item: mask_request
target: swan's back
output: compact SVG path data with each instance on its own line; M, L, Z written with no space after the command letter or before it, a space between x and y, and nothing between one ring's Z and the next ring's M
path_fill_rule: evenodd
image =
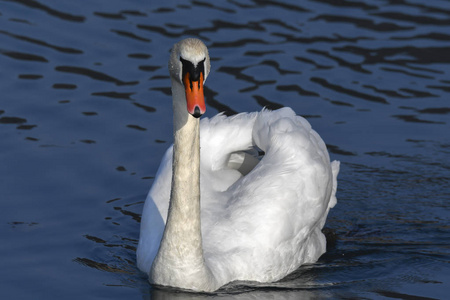
M279 280L296 269L302 264L315 262L326 250L326 242L321 230L325 222L329 209L336 204L336 178L339 168L339 162L330 163L325 143L304 118L297 116L289 107L275 111L262 110L256 117L252 132L252 142L266 154L250 173L236 181L226 192L226 205L222 206L223 211L215 211L212 217L202 219L203 227L205 258L214 275L226 282L232 280L252 280L266 282Z
M222 115L201 121L201 184L202 228L204 255L207 265L221 285L236 280L275 281L284 277L302 264L315 262L325 251L326 241L321 231L330 208L336 204L336 179L339 168L339 162L330 163L325 143L304 118L297 116L289 107L274 111L264 110L258 113L241 114L228 118ZM159 246L169 205L171 174L171 149L168 149L145 205L142 217L141 235L137 252L139 268L148 273ZM261 160L245 177L238 169L239 158L254 148L265 152Z

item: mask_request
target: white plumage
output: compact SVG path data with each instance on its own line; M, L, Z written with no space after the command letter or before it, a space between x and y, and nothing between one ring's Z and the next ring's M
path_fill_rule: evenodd
M280 280L303 264L315 262L326 250L326 242L322 231L328 212L336 203L337 176L340 162L331 162L324 142L305 119L295 114L289 107L274 111L264 110L252 113L243 113L230 117L220 114L210 119L205 118L200 121L200 179L201 229L199 249L185 252L184 243L190 244L189 239L199 239L198 235L183 234L172 240L168 233L164 234L165 243L161 241L165 228L171 197L172 176L173 146L167 150L146 201L142 215L140 238L137 253L138 268L150 275L150 281L156 284L200 291L213 291L230 282L237 280L267 282ZM177 109L183 101L179 77L180 71L171 72L175 115L175 143L177 143L177 128L184 128L199 121L188 114L188 119L177 125ZM189 38L175 45L172 53L170 65L177 64L174 60L182 54L183 59L190 59L183 45L201 42ZM190 230L190 218L180 220L170 219L181 230ZM252 156L260 149L266 153L260 160ZM178 189L190 189L189 184L180 184ZM183 140L180 144L190 147L192 142ZM207 62L205 79L209 71L209 56ZM159 250L158 262L151 266ZM196 50L196 62L202 61ZM160 249L161 242L168 244ZM208 57L207 49L203 56ZM183 206L171 203L174 207Z

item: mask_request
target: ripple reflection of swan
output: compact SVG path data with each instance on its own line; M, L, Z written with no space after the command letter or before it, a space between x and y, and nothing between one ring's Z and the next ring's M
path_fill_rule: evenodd
M174 144L165 154L145 204L142 216L140 237L137 253L137 262L140 269L149 274L150 282L159 285L199 291L213 291L228 283L236 280L266 282L272 282L281 279L305 263L313 263L325 252L326 242L321 230L325 222L329 209L335 205L336 179L339 169L339 162L335 161L331 163L324 142L305 119L296 115L291 109L285 108L274 111L264 110L260 112L244 113L229 117L220 114L210 119L205 118L199 123L199 118L205 111L203 84L210 71L210 60L206 46L199 39L186 39L174 45L170 56L169 67L172 84L174 119ZM252 154L258 148L266 153L259 162Z

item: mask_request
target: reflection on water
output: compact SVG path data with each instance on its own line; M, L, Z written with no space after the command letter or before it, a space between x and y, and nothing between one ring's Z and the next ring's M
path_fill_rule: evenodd
M0 89L1 95L0 110L2 219L0 254L4 258L0 286L8 298L77 298L100 294L112 298L179 298L286 299L348 298L443 299L448 291L450 170L449 107L450 77L449 70L450 12L446 1L389 0L383 1L288 1L238 0L147 3L140 1L91 1L88 6L81 2L20 0L0 0ZM303 267L281 282L262 286L243 284L230 286L212 295L194 295L168 289L152 288L134 264L142 205L163 153L172 141L170 83L167 70L168 51L175 42L187 36L202 38L210 49L212 72L205 88L208 118L222 111L227 114L288 106L307 118L327 143L332 158L342 161L338 192L338 204L330 214L327 225L336 240L316 264Z
M222 293L210 295L208 294L205 295L182 292L176 292L169 290L153 289L151 293L147 299L156 299L160 300L169 299L212 299L216 297L220 299L233 300L269 299L279 299L283 300L294 299L325 299L325 296L319 296L314 292L306 290L279 290L273 291L260 288L256 290L235 292L231 291L226 291Z

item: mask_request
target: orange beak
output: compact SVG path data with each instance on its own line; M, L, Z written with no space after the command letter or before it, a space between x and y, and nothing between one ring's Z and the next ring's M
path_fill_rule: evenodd
M183 83L185 87L185 91L187 104L187 109L190 114L195 117L198 118L205 113L206 109L204 97L203 84L203 72L200 73L200 77L198 81L191 81L189 72L186 72L183 79Z

